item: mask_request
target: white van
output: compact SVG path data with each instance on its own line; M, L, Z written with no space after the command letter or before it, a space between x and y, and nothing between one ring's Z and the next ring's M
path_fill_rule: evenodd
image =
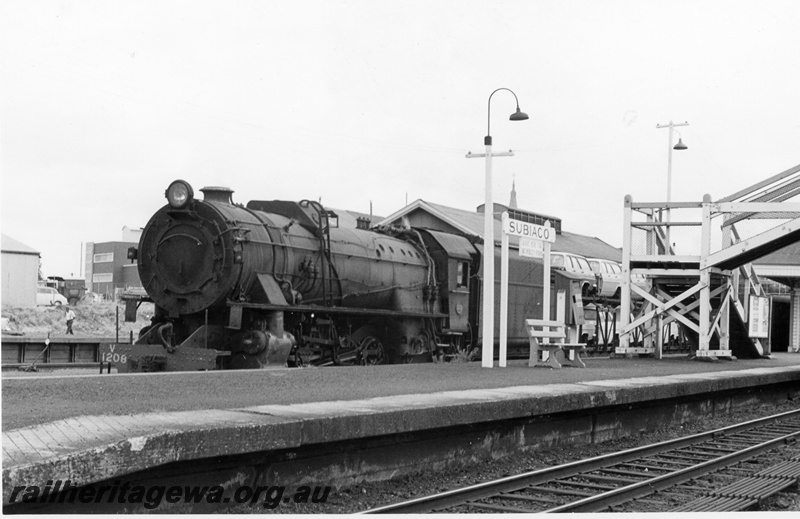
M38 287L37 292L37 306L57 306L66 305L68 302L66 298L53 288L49 287Z

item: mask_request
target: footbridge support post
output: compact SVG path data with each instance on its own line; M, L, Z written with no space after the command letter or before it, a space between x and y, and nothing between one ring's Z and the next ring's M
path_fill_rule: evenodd
M620 332L618 348L618 353L626 353L630 345L631 334L627 333L621 333L630 325L631 307L631 264L630 266L632 229L631 225L632 219L632 196L626 195L624 201L623 246L622 269L621 294L620 309Z

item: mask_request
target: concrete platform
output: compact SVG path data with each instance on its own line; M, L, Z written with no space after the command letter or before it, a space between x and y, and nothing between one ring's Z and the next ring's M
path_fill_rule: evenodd
M769 359L707 362L692 361L685 357L616 359L589 358L586 369L529 368L521 361L504 368L485 369L474 363L168 374L47 376L2 377L3 503L15 485L44 485L47 480L70 480L81 485L106 480L167 463L302 447L460 426L587 410L781 384L800 394L800 355L784 353Z

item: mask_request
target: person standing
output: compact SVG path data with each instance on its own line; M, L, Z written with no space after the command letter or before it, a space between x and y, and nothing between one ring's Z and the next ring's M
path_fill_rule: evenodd
M65 333L74 335L72 327L75 318L75 314L71 308L67 307L65 315L67 329Z

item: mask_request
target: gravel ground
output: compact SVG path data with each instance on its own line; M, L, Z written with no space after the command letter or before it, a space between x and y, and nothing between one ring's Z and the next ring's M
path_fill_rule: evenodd
M654 433L625 440L618 440L561 451L552 451L529 453L464 467L444 473L438 472L424 472L384 482L368 483L347 488L332 489L326 504L285 504L273 510L266 510L259 506L238 506L226 511L233 513L345 514L353 513L397 502L515 474L578 460L625 449L689 435L756 418L800 408L800 401L790 401L774 405L735 412L727 416L671 427ZM800 492L796 485L788 491L769 498L762 505L761 510L774 511L800 511ZM788 453L777 454L777 459L786 458Z

